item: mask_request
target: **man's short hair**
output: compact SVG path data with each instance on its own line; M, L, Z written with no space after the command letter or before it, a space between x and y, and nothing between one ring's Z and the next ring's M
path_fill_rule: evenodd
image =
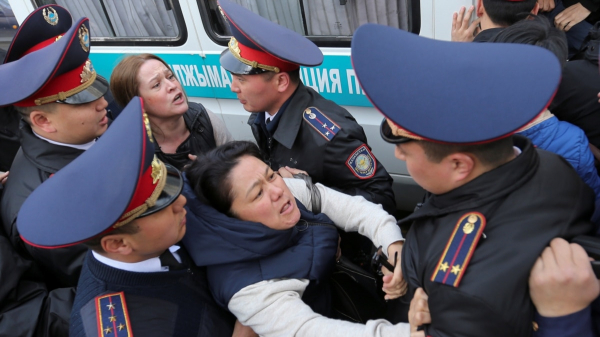
M568 45L565 33L552 25L546 17L530 15L529 19L518 22L511 26L504 29L491 39L489 42L510 43L526 44L539 46L549 50L556 55L563 67L568 59Z
M107 233L101 234L83 243L87 246L87 247L94 251L101 253L105 252L101 244L101 240L105 237L110 235L121 234L134 234L139 232L139 226L137 225L135 219L133 221L115 229Z
M512 137L507 137L502 139L482 144L471 145L451 144L444 144L421 140L418 141L423 149L428 160L435 163L438 163L448 156L454 153L470 153L477 157L478 159L483 165L495 168L506 162L514 153Z
M300 83L300 70L298 67L298 69L287 72L290 78L291 83L296 84ZM270 71L268 72L263 73L263 77L265 81L269 81L274 77L276 73Z
M51 113L55 111L58 103L48 103L50 104L46 104L38 106L25 107L13 106L15 109L20 115L22 119L26 121L29 125L31 125L30 114L34 111L39 110L37 111L42 111L47 113Z
M538 0L509 1L505 0L482 0L483 6L488 16L494 24L504 26L509 26L526 17L534 8Z

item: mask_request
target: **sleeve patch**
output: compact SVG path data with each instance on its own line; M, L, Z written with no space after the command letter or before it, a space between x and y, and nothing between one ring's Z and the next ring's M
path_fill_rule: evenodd
M98 325L98 336L107 337L125 337L132 336L131 327L124 294L123 292L117 292L103 295L96 297L96 313Z
M303 114L303 119L315 130L328 141L331 141L341 128L324 114L315 107L308 107Z
M371 152L365 144L362 144L350 155L346 162L346 165L355 176L360 179L368 179L374 176L377 167L377 163Z

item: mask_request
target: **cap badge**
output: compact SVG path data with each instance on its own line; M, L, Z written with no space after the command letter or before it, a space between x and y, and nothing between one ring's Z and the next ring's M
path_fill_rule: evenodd
M161 166L156 156L155 155L151 164L152 168L152 171L151 176L153 180L153 184L156 184L161 174Z
M79 29L79 38L82 48L85 52L89 51L90 44L89 37L89 32L86 26L82 25Z
M84 83L88 81L94 77L95 71L92 64L90 60L87 60L84 65L82 72L80 75L81 79L81 83Z
M149 119L146 113L143 114L143 119L144 123L150 142L154 142L152 133L150 124Z
M53 26L57 24L59 19L58 15L56 11L53 7L46 7L48 8L44 8L42 12L45 20L51 25L53 25Z

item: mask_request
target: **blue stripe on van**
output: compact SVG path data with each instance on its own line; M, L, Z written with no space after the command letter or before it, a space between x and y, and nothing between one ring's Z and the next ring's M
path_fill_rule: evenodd
M204 58L199 55L183 54L157 54L169 64L184 86L188 96L194 97L224 98L235 99L236 95L230 91L231 75L219 65L219 54L209 54ZM351 65L350 57L346 55L326 55L322 66L311 68L301 68L301 77L304 84L311 87L320 93L326 98L332 100L341 105L372 107L360 87ZM111 53L91 53L90 57L97 72L109 80L113 67L126 55Z

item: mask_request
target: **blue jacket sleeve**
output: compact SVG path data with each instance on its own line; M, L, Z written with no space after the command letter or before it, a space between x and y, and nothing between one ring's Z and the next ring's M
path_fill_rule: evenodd
M533 337L597 337L592 326L592 311L590 305L588 307L578 312L569 315L558 317L544 317L536 313L535 320L538 326L538 330L534 332Z

